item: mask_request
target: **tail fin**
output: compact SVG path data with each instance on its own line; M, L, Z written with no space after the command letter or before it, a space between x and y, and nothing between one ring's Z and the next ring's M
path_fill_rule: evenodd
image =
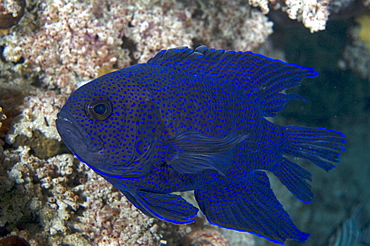
M305 180L311 180L311 173L292 161L292 159L297 157L310 162L328 171L336 166L334 164L339 162L340 152L344 150L345 137L342 133L335 131L322 128L313 128L301 126L283 126L282 143L280 150L282 154L279 164L274 166L271 170L288 189L299 199L304 202L310 202L313 197L310 186Z
M295 225L283 207L276 198L270 187L269 180L266 174L262 171L248 172L239 180L224 178L211 184L211 188L207 188L195 190L195 197L202 211L210 222L210 223L222 227L251 233L265 238L275 243L282 244L288 239L292 239L302 242L306 241L309 235L299 230Z

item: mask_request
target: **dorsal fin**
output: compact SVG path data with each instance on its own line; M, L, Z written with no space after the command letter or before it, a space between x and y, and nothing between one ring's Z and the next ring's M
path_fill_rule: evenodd
M200 75L213 77L242 90L247 95L255 98L260 105L264 116L275 116L277 112L281 111L288 102L292 99L303 99L294 93L286 94L282 93L283 90L299 86L301 80L305 77L313 77L319 74L312 68L287 63L279 60L266 57L249 51L245 52L240 52L211 49L204 46L200 46L195 49L183 47L160 51L157 55L148 61L149 64L174 68L187 73L191 76Z

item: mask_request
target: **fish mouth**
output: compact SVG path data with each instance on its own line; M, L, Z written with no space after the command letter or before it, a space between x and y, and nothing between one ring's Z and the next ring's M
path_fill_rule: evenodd
M56 123L57 130L66 146L77 158L95 171L103 175L121 179L126 177L133 178L138 178L143 176L147 171L140 170L124 167L125 166L120 164L117 166L109 162L110 159L104 158L104 143L100 137L94 135L93 137L87 134L87 133L80 125L70 113L62 110L58 113ZM138 160L136 160L136 163L141 161L145 155Z
M92 138L85 130L81 128L79 124L74 118L74 117L67 112L63 111L60 111L57 116L56 125L58 131L63 141L70 150L74 153L78 153L83 150L94 153L98 152L103 149L103 144L102 140L98 137L94 137L94 141Z

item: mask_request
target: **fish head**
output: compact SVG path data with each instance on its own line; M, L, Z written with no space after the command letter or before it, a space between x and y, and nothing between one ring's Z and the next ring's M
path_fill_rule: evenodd
M57 129L64 143L75 156L97 172L101 174L116 177L138 177L143 176L150 170L150 164L154 157L156 140L162 123L149 91L144 86L140 86L135 83L136 78L127 78L117 71L98 78L77 89L69 98L59 113L56 122Z

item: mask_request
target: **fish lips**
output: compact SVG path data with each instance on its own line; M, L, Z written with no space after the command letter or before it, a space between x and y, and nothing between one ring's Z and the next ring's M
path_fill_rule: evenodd
M138 178L143 176L148 172L148 168L145 168L145 163L141 163L142 159L146 159L149 153L144 153L142 157L134 162L133 163L135 168L129 167L124 167L124 165L114 165L109 163L109 159L104 159L104 142L99 137L94 135L93 138L83 129L70 113L62 110L57 114L56 127L63 141L70 151L81 161L100 174L116 178L125 178L123 177Z
M103 141L98 137L94 136L94 138L87 134L85 130L81 128L79 124L74 118L74 117L67 112L63 111L60 111L57 116L56 125L58 131L63 141L70 151L77 154L85 152L96 153L103 149Z

